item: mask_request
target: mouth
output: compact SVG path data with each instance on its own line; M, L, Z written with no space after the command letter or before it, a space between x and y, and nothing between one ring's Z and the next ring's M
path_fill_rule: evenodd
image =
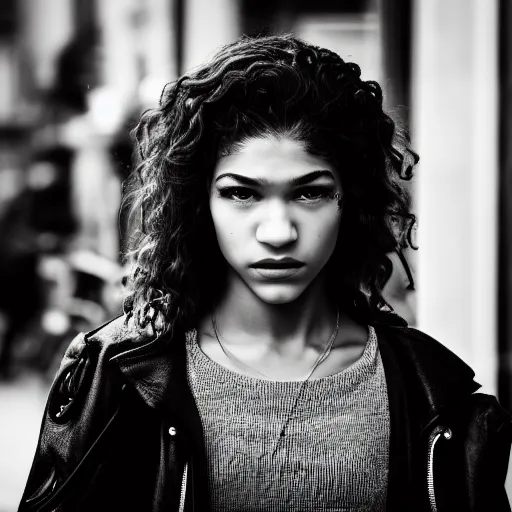
M254 263L249 266L252 268L258 269L273 270L299 269L306 264L292 258L288 258L275 259L267 258Z
M281 259L264 259L250 265L260 276L266 279L276 280L277 279L284 279L294 275L306 264L292 258L283 258Z

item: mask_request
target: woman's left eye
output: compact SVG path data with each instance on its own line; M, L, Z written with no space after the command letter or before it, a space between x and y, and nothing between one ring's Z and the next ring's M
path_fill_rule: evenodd
M322 187L309 187L309 188L301 190L297 192L297 198L304 201L317 201L325 198L330 195L330 191Z

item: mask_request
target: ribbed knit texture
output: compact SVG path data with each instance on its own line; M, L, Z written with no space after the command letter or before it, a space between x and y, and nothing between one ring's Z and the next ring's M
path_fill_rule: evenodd
M197 404L204 430L212 512L322 512L385 511L389 450L389 409L385 376L374 329L370 327L368 342L360 359L346 369L334 375L308 381L304 384L298 400L294 404L301 385L300 381L283 382L266 380L243 375L226 368L208 358L198 347L196 330L187 333L187 365L188 381ZM277 445L281 429L293 408L285 435Z

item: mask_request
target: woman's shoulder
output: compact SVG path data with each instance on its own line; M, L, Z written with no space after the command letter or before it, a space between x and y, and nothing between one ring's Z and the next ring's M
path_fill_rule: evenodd
M474 374L469 365L450 349L446 344L423 331L417 328L409 326L403 326L380 329L377 325L377 330L388 344L396 351L401 353L419 365L430 364L441 366L462 368L472 375Z
M135 344L140 345L156 337L158 333L154 326L154 322L148 322L142 327L136 323L132 315L123 314L108 321L96 328L83 334L84 339L87 345L97 347L101 349L109 347L117 347L122 348L131 344Z
M418 329L407 326L393 326L375 325L380 350L385 368L394 379L399 379L403 387L416 398L420 396L425 399L431 409L436 410L442 405L456 401L461 400L461 397L469 396L481 387L475 380L475 373L471 367L456 354L443 344L428 334Z
M381 312L374 319L373 325L381 341L391 345L394 349L401 349L406 352L410 353L411 357L432 357L436 358L442 356L452 362L456 361L462 364L466 364L442 342L423 331L410 325L400 316L393 312Z
M402 358L407 358L416 365L423 366L428 365L452 367L463 369L473 376L474 373L466 362L465 362L442 342L423 331L414 327L408 326L393 326L375 325L376 331L379 336L379 341L387 345Z
M124 314L109 320L103 324L87 332L80 332L70 342L64 354L60 367L61 369L69 365L83 357L86 352L89 358L92 354L99 356L108 352L109 357L113 357L121 354L128 350L144 345L156 338L156 332L152 325L148 324L145 328L138 327L131 316Z

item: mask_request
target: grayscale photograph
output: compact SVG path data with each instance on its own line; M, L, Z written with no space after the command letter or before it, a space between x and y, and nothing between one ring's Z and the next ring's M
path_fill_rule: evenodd
M512 2L497 0L0 0L0 512L512 512Z

